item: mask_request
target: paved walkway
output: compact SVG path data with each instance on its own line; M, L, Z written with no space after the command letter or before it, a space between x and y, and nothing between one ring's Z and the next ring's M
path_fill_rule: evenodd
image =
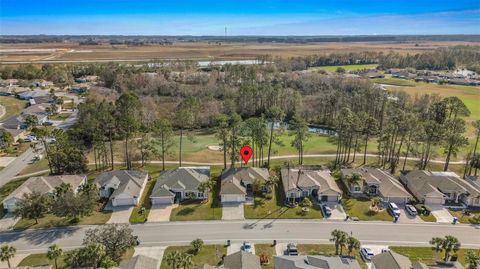
M165 250L168 247L164 246L159 246L157 247L135 247L135 249L134 256L141 255L156 259L159 261L157 268L159 267L163 258Z
M5 167L7 166L17 158L15 157L0 157L0 167Z
M432 209L431 213L436 219L438 223L452 223L453 219L453 217L448 210L444 207L440 205L427 205Z
M147 222L168 222L170 219L171 212L174 208L178 207L178 204L175 204L171 205L153 205L151 209L150 210L148 217Z
M10 263L11 267L17 267L20 262L26 257L30 254L15 254L15 255L11 260L10 258ZM8 265L7 261L2 262L1 260L0 263L0 268L9 268Z
M222 206L222 220L241 220L245 219L244 216L244 207L243 203L240 203L233 202L229 203L223 203Z
M230 246L227 247L227 255L229 255L237 252L241 250L243 250L243 242L239 243L231 243ZM252 242L252 254L255 254L255 246Z

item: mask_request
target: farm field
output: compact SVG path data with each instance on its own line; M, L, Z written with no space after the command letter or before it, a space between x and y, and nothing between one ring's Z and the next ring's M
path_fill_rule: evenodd
M418 46L413 42L398 43L394 42L331 42L298 44L290 43L262 43L252 42L244 43L238 42L219 45L206 42L178 42L172 45L163 46L159 45L130 46L124 45L81 45L72 42L58 43L24 44L1 44L0 49L0 62L33 61L31 62L58 61L139 61L152 60L181 59L199 60L204 59L254 59L259 56L270 55L274 57L294 57L343 52L378 51L388 52L395 51L404 54L408 53L412 54L440 47L473 44L468 42L437 42L430 41L426 42L417 42Z

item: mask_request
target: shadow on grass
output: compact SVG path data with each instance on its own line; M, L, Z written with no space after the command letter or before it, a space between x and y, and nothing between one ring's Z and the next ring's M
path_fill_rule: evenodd
M185 207L187 208L184 208L179 211L178 211L177 215L182 216L186 216L191 214L195 212L195 208L189 207Z

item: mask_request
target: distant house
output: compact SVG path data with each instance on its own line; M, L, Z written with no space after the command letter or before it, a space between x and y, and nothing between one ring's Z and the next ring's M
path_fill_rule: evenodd
M320 202L337 202L341 200L342 192L335 181L335 180L331 175L329 170L315 170L292 168L285 168L287 167L281 169L281 177L286 199L290 200L299 201L306 197L313 196Z
M261 269L260 260L260 258L254 254L242 251L239 251L232 254L225 256L224 261L224 267L230 269Z
M371 79L378 78L382 78L386 77L382 74L374 71L370 71L365 73L360 74L362 77Z
M480 189L474 184L466 180L461 179L459 176L452 172L433 172L422 170L415 170L413 171L406 171L401 173L400 178L402 182L412 193L417 199L417 200L426 204L442 205L448 202L453 203L462 203L468 206L480 206Z
M34 87L49 87L54 85L54 83L50 81L42 80L36 80L31 83L31 85Z
M28 115L32 115L37 117L39 125L40 125L47 121L49 113L47 112L47 108L49 108L49 106L47 106L44 104L34 104L36 105L32 105L24 109L21 113L22 116L25 117Z
M115 171L105 172L99 175L94 181L100 191L100 197L107 198L112 202L112 206L116 206L137 205L148 181L148 173L134 170L113 170Z
M350 169L341 169L341 178L347 188L350 195L355 196L367 194L369 196L380 196L386 202L393 202L401 205L407 203L412 197L408 191L404 187L396 178L386 171L376 168L362 167L364 168ZM361 180L354 182L350 180L355 174L360 176Z
M22 92L23 93L18 94L18 98L24 100L28 100L33 98L48 97L50 96L50 92L46 90L38 89L34 89L34 90Z
M4 121L1 123L3 128L15 130L27 129L27 125L25 124L23 116L19 115L15 116L13 116L8 118Z
M170 170L162 172L158 179L150 196L151 201L153 205L160 204L173 204L171 203L182 201L188 198L201 199L208 197L208 191L200 192L199 189L200 184L209 180L210 176L210 167L181 167L174 170Z
M412 262L405 256L404 256L392 251L388 251L383 253L376 255L372 257L372 264L371 269L411 269L412 267Z
M4 128L3 126L1 127L0 128L0 133L7 132L9 132L12 136L15 144L16 143L17 143L19 139L24 139L26 136L25 130L23 129L10 129Z
M221 181L221 186L220 195L222 203L229 202L245 202L247 199L247 195L251 197L253 196L253 183L257 180L261 182L265 182L269 177L268 169L264 168L248 167L243 167L239 168L233 168L227 169L222 172Z
M274 256L274 269L338 269L359 269L361 268L358 262L354 258L334 256L307 255L309 256Z
M138 255L123 261L119 263L119 268L122 269L158 269L160 265L160 260L156 259L142 255Z
M24 194L29 194L34 192L38 192L44 194L49 194L54 192L55 187L59 186L63 183L69 184L72 188L72 190L76 192L80 186L87 183L87 177L83 175L62 175L60 176L49 176L31 177L16 189L9 195L3 200L3 205L5 209L11 212L15 209L15 206L18 201L23 199Z
M10 86L0 86L0 96L9 96L15 94L14 89L14 87Z

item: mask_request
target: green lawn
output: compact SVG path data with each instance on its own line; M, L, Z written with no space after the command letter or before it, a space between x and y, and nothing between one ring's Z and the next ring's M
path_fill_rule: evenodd
M465 215L463 210L450 210L449 208L449 212L453 215L451 216L457 217L459 222L463 223L472 224L478 224L474 219L475 215L478 218L480 215L480 209L470 209L468 210L472 213L469 216Z
M371 80L373 81L380 84L386 84L390 85L397 86L414 87L416 84L415 82L411 80L407 80L395 78L391 78L384 77L386 78L376 78Z
M24 142L26 143L18 143L11 146L5 150L0 155L0 156L11 157L16 157L23 153L24 152L29 148L30 148L31 143L30 143Z
M50 265L54 266L54 261L49 260L46 255L45 253L41 253L37 254L31 254L26 257L20 262L18 266L35 266ZM131 248L123 255L121 259L123 260L128 259L132 257L134 253L134 250L135 249ZM61 269L66 269L68 268L66 264L64 263L63 258L65 254L57 260L58 268Z
M222 210L218 200L216 194L209 193L209 198L207 202L199 201L201 200L188 200L181 203L178 207L173 209L170 216L170 221L183 221L206 220L220 220L222 216Z
M275 195L270 200L262 197L255 197L254 205L244 205L244 214L246 219L264 219L262 218L271 219L319 219L324 218L319 207L315 205L304 215L302 211L301 207L291 208L284 206L283 200L282 196L279 191L281 188L276 187L274 191Z
M255 254L258 256L262 255L266 255L268 257L269 263L267 264L263 264L262 267L264 269L273 269L274 264L273 256L276 256L276 252L275 247L270 244L255 244Z
M197 255L193 256L194 267L198 265L207 264L214 266L218 265L221 261L223 255L226 255L226 247L222 245L204 245L200 251ZM175 251L191 253L191 246L170 246L165 250L164 254L164 258L161 263L160 269L171 269L171 265L170 267L165 259L168 253Z
M415 261L420 261L428 265L434 265L435 261L443 258L443 253L438 253L438 259L435 252L429 247L410 247L390 246L389 248L394 251L409 258L412 262ZM462 248L457 252L460 263L465 266L466 265L465 256L466 253L469 249ZM477 249L473 249L476 253L480 250Z
M0 119L1 120L3 120L15 115L18 115L26 106L27 102L23 100L18 99L12 96L0 96L0 105L4 106L6 110L6 112Z
M151 204L150 196L152 192L158 177L158 173L152 173L154 174L150 174L151 180L147 182L145 189L143 193L138 207L137 205L133 210L129 220L132 223L142 223L146 221L152 205ZM140 211L143 206L145 209L145 213L141 216Z
M0 201L2 201L12 192L27 180L29 178L23 178L19 179L13 180L7 183L0 188ZM4 218L3 217L5 213L3 209L3 204L0 204L1 208L0 213L0 218Z
M347 71L356 71L366 69L374 69L379 65L375 64L357 64L355 65L349 65L329 66L325 66L315 67L309 68L309 71L313 71L322 70L335 72L339 66Z
M111 211L106 211L100 210L103 208L103 204L99 203L98 207L95 209L91 215L81 218L79 222L77 223L72 222L72 219L66 218L58 217L52 214L48 214L44 217L38 220L38 224L35 224L35 220L26 219L22 218L15 224L14 229L19 230L34 228L45 228L65 226L74 225L99 225L104 224L110 219L111 215Z
M372 203L372 199L360 198L342 198L342 204L347 214L351 217L356 217L360 220L365 221L393 221L393 217L388 213L386 209L379 212L374 212L369 209Z
M420 214L419 216L423 221L428 222L435 222L437 221L435 217L436 216L432 216L434 215L430 213L429 215Z
M297 246L300 255L323 255L330 256L335 255L335 245L331 244L300 244ZM362 269L366 269L368 267L367 266L363 260L360 255L359 250L357 250L352 253L355 257L356 259L359 263ZM348 254L346 250L344 248L344 253L342 254Z
M49 120L58 121L63 121L70 117L71 113L60 113L58 114L49 116Z

